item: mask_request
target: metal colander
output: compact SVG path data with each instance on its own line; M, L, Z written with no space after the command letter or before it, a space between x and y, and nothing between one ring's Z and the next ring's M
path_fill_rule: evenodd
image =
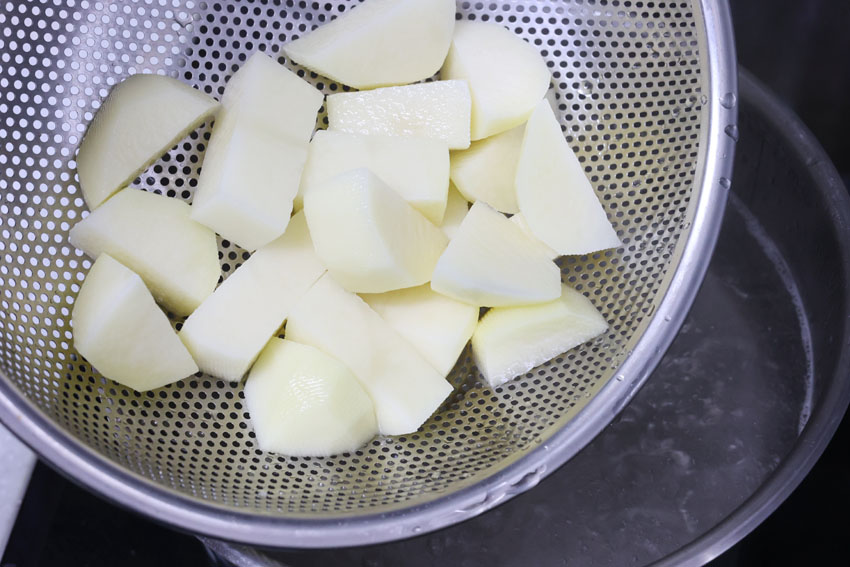
M239 387L201 373L154 392L138 393L102 377L73 348L70 321L71 305L92 261L68 243L67 230L86 214L75 171L75 149L109 88L132 73L165 73L219 98L230 75L257 49L273 55L327 94L345 89L284 59L280 46L348 9L358 2L143 0L29 0L0 6L0 291L0 410L4 423L59 470L106 497L178 527L195 532L257 545L310 547L378 542L424 532L468 518L531 486L585 445L631 397L672 339L697 289L712 249L726 195L735 135L734 59L726 4L712 0L671 2L612 0L458 2L458 18L497 21L538 48L553 73L550 101L624 245L619 250L558 260L565 281L588 296L611 324L608 333L493 391L484 384L466 350L450 377L456 392L418 432L398 437L379 437L357 452L326 458L294 458L258 451ZM134 182L135 187L191 201L211 125L204 125L168 152ZM226 241L219 241L223 278L239 267L249 254Z

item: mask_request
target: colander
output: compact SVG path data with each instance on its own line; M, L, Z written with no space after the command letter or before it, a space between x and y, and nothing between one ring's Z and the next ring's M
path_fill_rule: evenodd
M619 250L559 259L563 280L588 296L611 324L608 333L493 391L486 386L465 350L449 378L456 391L415 434L377 438L361 450L328 458L294 458L258 451L239 387L201 373L154 392L138 393L102 377L73 348L69 311L91 261L68 243L67 230L86 214L75 171L74 151L109 88L129 75L143 72L170 75L219 98L229 77L256 49L272 55L327 94L344 88L285 60L281 45L355 6L358 2L145 0L33 0L3 3L0 9L0 305L0 413L5 424L59 471L110 500L186 531L266 547L320 547L374 543L418 534L469 518L531 487L583 447L617 414L646 378L674 336L696 292L713 248L728 190L736 128L735 62L727 4L716 0L649 1L611 0L457 2L458 18L503 24L536 47L549 64L553 79L549 99L624 245ZM139 188L191 201L210 128L207 123L178 144L132 183ZM248 253L220 239L223 277L237 269Z

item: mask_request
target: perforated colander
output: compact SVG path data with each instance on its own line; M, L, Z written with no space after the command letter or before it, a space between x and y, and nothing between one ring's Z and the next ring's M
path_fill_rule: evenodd
M565 281L588 296L611 324L608 333L493 391L485 385L466 350L450 377L456 392L418 432L400 437L379 437L359 451L329 458L293 458L258 451L239 387L201 373L153 392L137 393L100 376L73 348L70 321L71 305L92 261L68 243L67 231L86 211L77 183L74 158L77 145L110 87L129 75L142 72L168 74L219 98L229 77L256 49L273 55L327 94L343 88L290 63L281 54L281 45L354 6L358 2L145 0L31 0L0 5L0 286L0 411L4 423L60 471L108 498L185 530L252 544L311 547L379 542L423 532L468 518L533 485L585 445L632 396L671 341L699 285L715 240L729 183L735 123L735 70L727 6L717 0L648 1L611 0L458 2L458 18L499 22L535 46L547 61L553 77L550 101L624 245L619 250L558 260ZM210 127L205 125L174 147L134 182L135 187L191 201ZM224 278L249 255L226 241L219 241Z

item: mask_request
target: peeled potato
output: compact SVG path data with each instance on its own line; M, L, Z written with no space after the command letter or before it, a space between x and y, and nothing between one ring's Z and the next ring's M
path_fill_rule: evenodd
M307 156L308 144L323 97L321 93L290 71L262 53L256 53L236 73L227 85L223 98L223 110L216 121L205 156L192 207L192 218L214 230L225 238L252 252L283 234L289 220Z
M471 102L468 85L463 81L434 81L434 82L395 87L389 87L362 92L335 93L327 97L329 129L357 134L425 137L443 141L452 149L464 149L470 146L470 122Z
M436 225L442 221L446 208L449 173L449 153L445 142L421 137L367 136L334 131L321 130L316 132L310 145L308 159L303 172L298 196L295 201L295 209L303 207L303 194L318 185L340 174L354 169L367 168L393 189L412 206Z
M307 156L307 143L294 143L267 128L244 121L233 121L221 116L217 122L204 159L204 163L192 207L192 219L211 228L223 237L251 252L270 242L282 234L289 221L303 166Z
M516 196L515 179L518 161L524 135L525 126L521 125L510 130L472 143L468 149L451 152L451 179L462 195L471 202L483 201L500 212L513 214L519 212Z
M478 321L479 307L466 304L434 292L427 284L417 287L393 291L380 294L361 294L362 299L385 320L401 337L405 339L436 369L445 376L452 370L460 354L472 335Z
M209 96L170 77L148 74L137 74L114 86L96 114L80 145L76 161L82 193L89 208L93 210L115 193L133 180L144 169L200 124L211 117L219 108L219 104Z
M272 337L263 350L252 369L244 388L245 401L260 449L295 456L326 456L356 450L377 433L377 424L372 401L352 372L343 363L314 347Z
M561 297L551 302L530 306L495 308L488 311L479 323L472 338L473 354L477 367L490 385L496 387L567 351L605 332L607 328L607 322L588 299L580 293L567 286L563 286Z
M305 195L304 210L317 255L337 282L350 291L357 292L376 293L420 285L429 281L435 265L447 242L446 235L367 169L359 169L344 173L311 190Z
M185 322L179 335L203 371L232 382L238 382L250 367L266 343L280 327L297 302L326 270L315 255L303 212L293 217L283 235L259 249L218 287L194 312Z
M69 241L94 259L103 253L107 253L140 275L157 300L169 310L178 315L188 315L213 292L221 273L216 236L210 229L190 219L190 207L184 201L128 187L117 194L74 226L70 231Z
M450 186L447 199L446 209L443 221L440 227L443 231L450 239L454 237L467 214L469 209L469 202L461 196L459 192L452 186Z
M338 359L353 371L373 400L380 433L386 435L400 435L416 431L436 410L452 390L451 385L406 341L358 296L343 289L326 273L305 295L290 315L287 323L286 338L298 342L311 345Z
M522 230L524 234L536 243L539 244L540 249L546 254L546 256L554 260L562 255L537 238L535 234L530 229L527 222L521 213L517 213L510 217L510 221Z
M75 348L104 376L138 391L144 391L161 387L196 373L198 369L189 353L178 338L166 316L157 305L139 276L107 254L101 254L90 270L80 289L71 314Z
M283 46L284 53L293 60L326 77L358 89L412 83L428 78L439 70L447 54L455 24L455 0L366 0L328 23Z
M456 24L452 45L441 73L441 78L449 80L457 79L467 81L472 96L471 139L475 141L506 131L525 122L548 89L551 77L545 62L534 47L497 23L461 21Z
M317 113L324 99L322 93L310 84L272 58L261 52L254 52L228 81L221 102L224 111L231 115L236 115L241 119L260 123L290 139L300 141L309 140L316 126Z
M547 257L538 244L529 238L503 215L481 202L473 205L438 262L433 274L431 284L433 290L458 300L477 306L505 306L531 304L549 301L560 296L560 272L557 266Z
M516 175L517 201L530 230L536 237L560 255L586 254L605 249L619 247L621 243L584 172L582 165L572 151L548 102L544 100L540 102L527 124Z

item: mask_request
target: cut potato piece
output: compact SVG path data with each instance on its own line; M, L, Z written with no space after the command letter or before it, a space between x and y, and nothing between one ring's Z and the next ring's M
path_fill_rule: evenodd
M288 339L313 346L338 359L351 369L369 394L374 404L380 434L397 435L414 432L428 419L452 391L450 384L406 341L402 338L358 296L344 290L326 273L300 300L288 319L286 333Z
M479 140L505 131L524 123L547 91L550 83L550 73L539 52L531 45L510 31L495 23L461 21L456 24L453 41L441 74L442 79L458 79L467 81L472 97L471 140Z
M315 255L303 213L294 215L285 233L279 238L258 250L217 288L185 322L179 335L203 371L235 383L244 375L267 342L280 327L295 304L326 270Z
M372 401L352 372L343 363L314 347L272 337L263 350L252 369L244 388L245 402L260 450L294 456L314 456L321 457L357 450L377 433L377 425Z
M445 142L426 138L405 138L389 136L365 136L332 131L319 130L314 136L310 146L307 163L302 174L299 194L296 198L295 209L303 207L303 194L311 188L347 171L360 168L367 168L393 189L412 206L437 226L442 221L446 207L447 189L449 182L449 153Z
M81 190L89 208L93 210L120 189L128 184L143 170L218 110L219 105L213 98L170 77L147 74L132 75L114 87L94 117L80 145L76 160Z
M545 255L553 260L557 259L560 255L559 253L537 238L528 226L527 222L521 213L517 213L510 217L510 221L512 222L522 230L524 234L540 246L541 250L545 253Z
M449 239L453 238L467 214L469 209L469 204L452 185L449 189L445 214L443 221L440 227Z
M560 273L558 267L545 255L540 246L525 235L516 225L484 203L478 202L472 206L454 237L440 258L434 271L431 284L433 290L463 302L478 306L506 306L531 304L550 301L560 295Z
M192 207L192 218L251 252L280 236L288 224L306 158L309 139L314 127L316 114L323 101L322 94L293 73L260 52L251 57L227 84L222 103L224 108L215 124L205 156Z
M455 24L455 0L367 0L358 6L340 15L334 20L283 46L284 53L290 58L321 75L358 89L413 83L428 78L437 72L442 65L448 51Z
M549 303L522 307L496 308L489 310L479 323L472 338L473 354L477 367L491 386L496 387L567 351L607 331L607 323L589 300L580 293L564 285L561 297Z
M289 221L302 170L307 156L307 142L295 143L273 131L249 120L232 120L225 114L217 122L208 146L192 206L192 219L213 229L223 237L252 252L283 234Z
M605 249L619 247L621 243L609 221L578 159L572 151L548 102L544 100L537 107L527 125L516 176L517 198L520 210L534 235L561 255L585 254Z
M470 202L483 201L499 211L511 214L519 212L516 196L515 182L516 170L525 129L524 124L510 130L473 143L468 149L452 152L451 159L451 180L464 197Z
M296 74L261 52L255 52L227 82L221 104L228 115L237 115L241 119L250 119L284 135L298 142L309 140L316 126L317 114L324 100L323 94Z
M460 302L435 292L427 285L379 294L362 294L362 298L374 310L403 338L409 342L432 366L445 376L452 370L460 354L472 335L478 321L479 307Z
M442 231L436 227L366 168L344 173L311 190L305 195L304 210L317 254L336 281L349 291L375 293L419 285L429 281L438 258L445 248L448 240Z
M107 254L101 254L95 262L83 283L74 304L71 316L75 348L104 376L138 391L145 391L166 385L196 373L198 369L189 353L180 341L166 316L157 305L140 277Z
M434 81L434 82L384 88L363 92L336 93L327 97L329 129L357 134L424 137L444 141L450 149L464 149L470 146L470 122L471 102L468 85L463 81Z
M176 315L188 315L214 290L221 273L215 234L210 229L190 219L190 206L183 201L128 187L121 191L74 226L69 233L70 243L94 258L105 252L139 274L159 302Z

